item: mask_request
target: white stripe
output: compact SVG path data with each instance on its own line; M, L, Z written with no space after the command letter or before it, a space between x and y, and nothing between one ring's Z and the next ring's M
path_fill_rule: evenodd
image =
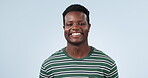
M86 60L82 61L76 61L68 59L63 60L61 61L62 60L51 61L50 63L50 61L43 65L46 67L49 65L54 64L59 64L59 65L63 63L70 63L74 62L83 63L81 62L86 63L95 63L93 64L97 63L95 64L99 63L103 63L106 64L110 66L112 66L111 62L104 60L95 61L95 59L87 59L87 62Z
M95 48L94 48L93 52L98 52L102 53L102 51Z
M80 68L93 69L99 69L109 71L111 69L105 66L97 65L63 65L61 66L56 66L46 69L47 73L54 70L64 69L75 68Z
M51 56L52 58L55 57L64 56L66 54L57 54L59 55L55 55Z
M114 78L118 78L119 76L118 75Z
M105 66L97 65L98 67L101 66L99 67L104 67L104 69L109 69L109 67ZM63 62L59 63L55 63L58 64L56 65L61 64L66 62ZM46 68L48 66L47 64ZM87 66L89 66L88 64ZM64 66L64 65L63 64L63 66Z
M64 55L59 55L57 56L52 56L51 55L50 60L59 58L68 57Z
M46 65L51 64L63 63L67 63L65 62L66 60L68 64L69 63L74 62L80 62L89 63L87 62L92 63L103 63L107 64L111 66L113 64L111 62L106 60L102 60L90 59L86 59L82 61L73 60L69 59L64 59L62 60L56 60L50 61L45 63L44 66L48 66Z
M98 55L99 56L92 56L89 58L94 57L100 59L101 58L102 60L102 58L107 60L111 60L109 61L113 62L115 61L110 58L106 56L102 56ZM96 59L95 58L95 60L96 60Z
M113 75L117 74L117 68L116 70L109 74L108 77L112 77Z
M48 76L46 74L40 73L40 76L44 78L47 78Z
M53 73L48 76L53 76L51 75L58 76L62 75L75 74L81 74L94 75L98 75L103 76L103 72L93 71L93 74L92 72L84 71L77 71L74 70L70 71L63 71L65 72L61 71L63 72Z
M112 64L112 62L106 60L102 60L90 59L85 59L84 62L85 60L93 63L104 63L107 64L111 66ZM95 61L96 62L94 62L94 61Z

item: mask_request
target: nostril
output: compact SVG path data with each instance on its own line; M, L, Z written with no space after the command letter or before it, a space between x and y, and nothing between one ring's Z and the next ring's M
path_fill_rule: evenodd
M72 30L79 30L79 28L72 28Z
M72 29L79 29L79 27L77 26L73 26Z

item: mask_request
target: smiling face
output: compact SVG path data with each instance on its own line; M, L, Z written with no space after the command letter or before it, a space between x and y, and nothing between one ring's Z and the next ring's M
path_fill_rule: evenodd
M87 41L88 33L90 28L90 24L88 24L87 20L87 16L82 12L76 11L72 11L68 13L65 15L65 17L64 34L66 39L68 43L78 45L86 41Z

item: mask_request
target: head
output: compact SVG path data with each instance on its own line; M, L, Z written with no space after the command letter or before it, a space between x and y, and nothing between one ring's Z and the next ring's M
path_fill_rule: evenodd
M75 5L72 5L67 8L66 9L63 13L63 21L64 27L63 25L64 30L64 34L66 39L68 43L76 45L78 45L82 43L87 42L87 39L90 27L89 18L89 11L83 6L77 4L73 4Z
M89 25L90 24L89 15L89 11L87 10L88 9L83 6L78 4L74 4L72 5L71 5L68 7L66 9L63 13L63 23L65 26L65 16L68 12L75 11L79 11L85 13L87 17L87 21Z

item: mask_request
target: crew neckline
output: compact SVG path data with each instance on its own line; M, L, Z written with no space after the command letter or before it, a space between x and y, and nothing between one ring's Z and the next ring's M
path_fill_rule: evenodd
M64 53L67 57L72 59L75 60L81 60L89 58L89 57L92 53L94 49L91 45L90 48L91 46L91 50L87 56L82 58L74 58L69 55L66 51L66 47L64 48L63 49Z

